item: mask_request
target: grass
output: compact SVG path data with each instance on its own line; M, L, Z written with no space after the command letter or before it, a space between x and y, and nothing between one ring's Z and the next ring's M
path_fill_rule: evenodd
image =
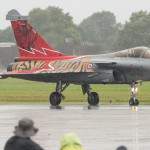
M46 83L42 83L29 81L9 78L9 79L0 80L0 102L1 104L10 103L25 103L32 102L30 103L48 102L48 98L50 93L55 90L55 84ZM128 102L130 95L130 89L129 85L92 85L93 91L94 91L98 92L101 98L101 103L106 104L108 104L111 99L113 103L114 104L128 104ZM78 85L70 85L63 93L67 99L63 100L66 102L77 103L86 102L86 95L83 95L82 92L81 87ZM146 82L141 86L139 86L139 93L138 97L141 103L144 104L150 104L150 82Z

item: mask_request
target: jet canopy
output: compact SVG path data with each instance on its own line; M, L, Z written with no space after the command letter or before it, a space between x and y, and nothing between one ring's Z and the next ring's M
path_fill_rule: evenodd
M132 48L116 52L112 53L112 57L127 57L142 58L150 58L150 48L146 47L134 47L136 48Z

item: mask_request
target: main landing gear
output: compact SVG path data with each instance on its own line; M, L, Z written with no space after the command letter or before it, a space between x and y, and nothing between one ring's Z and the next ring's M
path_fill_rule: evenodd
M89 84L83 84L82 87L83 94L87 94L88 98L87 96L87 100L90 106L98 106L99 102L99 97L98 93L94 92L91 92L91 88Z
M59 106L60 102L61 104L62 99L66 98L62 95L62 93L69 85L69 83L65 83L64 85L61 81L58 81L56 85L56 88L55 92L52 92L49 97L49 101L52 107L53 106Z
M50 94L49 99L50 105L56 107L58 107L62 100L62 99L66 98L62 95L62 93L69 85L69 83L65 83L65 84L60 81L58 81L56 85L56 90ZM99 97L97 93L95 92L91 92L91 89L89 84L83 84L82 87L83 94L87 94L88 98L87 96L87 100L90 106L98 106L99 102Z
M138 83L136 82L132 82L131 87L131 96L129 101L129 105L132 106L138 106L139 104L139 100L137 99L138 87Z

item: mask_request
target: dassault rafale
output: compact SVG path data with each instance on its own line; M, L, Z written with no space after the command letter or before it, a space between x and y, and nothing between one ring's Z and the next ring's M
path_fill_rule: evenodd
M6 19L11 21L12 27L18 48L19 52L19 57L15 58L14 62L8 65L6 72L0 74L1 78L11 77L29 80L36 81L52 83L56 83L56 87L55 91L51 93L49 97L50 105L55 106L59 106L63 98L62 92L71 84L76 84L80 85L83 92L83 94L87 94L87 100L90 106L96 106L99 104L100 100L98 93L92 91L90 84L129 84L131 87L131 97L129 100L129 105L138 105L139 101L137 97L137 84L140 81L150 81L150 49L146 47L137 47L124 50L116 52L105 54L94 55L76 56L69 56L62 53L56 50L50 45L35 31L33 27L29 24L26 16L22 16L17 10L12 10L7 13Z

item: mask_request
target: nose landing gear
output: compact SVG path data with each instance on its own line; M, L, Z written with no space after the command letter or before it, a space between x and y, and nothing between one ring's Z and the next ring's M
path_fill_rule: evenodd
M136 82L132 82L131 87L131 97L129 101L129 105L132 106L138 106L139 104L139 100L137 99L138 87L138 83Z

